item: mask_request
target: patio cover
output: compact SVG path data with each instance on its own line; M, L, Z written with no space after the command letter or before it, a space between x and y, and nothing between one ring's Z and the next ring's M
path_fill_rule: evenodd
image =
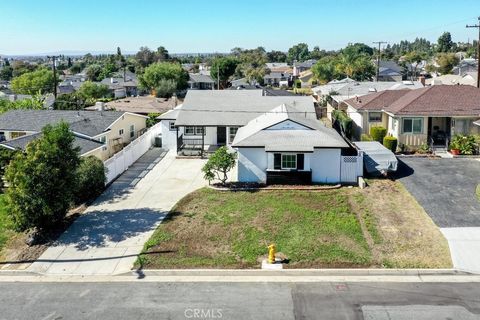
M364 153L364 165L366 170L369 174L376 175L384 175L390 172L395 172L397 169L398 161L396 157L393 152L392 152L377 141L368 141L366 142L353 142L356 147Z

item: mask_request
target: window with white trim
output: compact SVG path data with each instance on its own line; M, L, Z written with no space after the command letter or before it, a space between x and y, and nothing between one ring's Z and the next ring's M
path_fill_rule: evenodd
M282 154L281 163L281 168L284 169L296 169L297 167L297 155L295 154Z
M236 135L239 128L237 127L229 127L229 142L230 144L234 142L233 141Z
M135 136L135 125L130 125L130 138L132 138L132 140Z
M403 118L403 133L412 134L421 134L423 131L423 118Z
M204 133L203 131L203 127L190 126L186 126L185 129L184 134L187 135L200 135L200 136Z
M107 143L106 136L101 136L99 140L101 142L105 144Z
M119 135L123 135L124 133L124 129L120 129L119 131Z
M369 122L382 122L382 112L369 112Z

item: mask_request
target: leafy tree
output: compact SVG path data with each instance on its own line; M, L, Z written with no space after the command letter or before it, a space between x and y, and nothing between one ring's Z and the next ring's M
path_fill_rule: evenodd
M14 78L11 83L12 89L15 93L22 94L28 94L32 95L38 93L47 93L52 92L55 85L53 71L44 68L33 71L25 73L20 76Z
M237 66L236 71L236 75L238 78L245 77L248 83L256 83L263 84L264 76L270 72L266 66L268 60L266 52L263 47L259 47L255 49L249 49L245 50L241 49L238 55L238 58L240 62Z
M148 48L148 47L145 46L140 48L140 50L136 53L135 57L136 61L139 65L141 68L145 68L151 64L155 61L155 53Z
M14 101L10 101L5 99L0 99L0 114L6 112L10 110L25 109L32 109L37 110L44 109L44 98L40 95L35 95L32 97L33 98Z
M111 77L114 72L118 71L118 66L116 61L114 60L106 62L101 68L101 71L98 76L97 79L100 80Z
M152 127L154 125L158 122L157 117L158 117L162 114L160 113L150 113L146 116L148 116L148 120L147 118L146 123L147 127Z
M276 51L274 50L266 53L268 61L269 62L286 62L287 60L287 54L281 51Z
M5 148L0 148L0 187L3 188L4 186L4 182L3 178L5 173L6 168L14 157L15 155L18 151Z
M308 46L306 43L299 43L299 44L292 46L294 47L289 48L287 55L287 62L291 63L294 61L302 62L309 59L310 58L310 54Z
M451 73L453 68L459 63L459 58L453 53L439 53L436 57L436 61L438 65L437 70L440 74L447 74Z
M87 103L85 99L78 94L78 92L72 92L74 93L64 94L58 97L55 101L53 107L56 110L82 110L86 107L93 104L94 103Z
M35 66L31 64L20 60L16 60L11 65L13 70L12 73L13 73L13 77L18 77L25 73L34 71L36 67Z
M324 50L319 50L321 49L317 46L315 46L313 50L310 53L310 58L313 59L318 60L326 56L327 56L327 52Z
M453 46L453 42L452 41L450 32L445 32L438 38L437 45L437 52L450 52Z
M105 187L106 180L105 169L103 162L99 159L93 156L89 156L80 159L80 163L76 171L77 185L75 189L75 203L78 204L90 200L92 200L100 195L103 191Z
M90 64L86 69L86 75L89 81L99 81L103 79L102 77L101 79L101 74L103 70L101 65L97 64Z
M159 62L150 65L146 68L144 72L139 78L139 82L141 87L145 89L152 91L158 89L159 85L166 83L161 80L167 80L174 81L176 85L176 90L182 90L187 88L187 84L189 77L188 72L185 71L180 64L176 63L164 62Z
M3 80L9 81L12 79L13 75L13 68L10 66L5 66L1 69L0 70L0 79Z
M155 93L156 97L169 99L169 98L173 96L177 89L177 84L175 80L165 79L161 79L158 84L155 90L156 94Z
M336 64L338 59L333 56L327 56L320 59L311 69L314 76L320 83L326 83L340 76L337 72Z
M79 148L73 147L74 137L67 123L60 123L54 126L48 125L42 130L42 136L38 139L34 140L27 145L25 152L17 153L6 169L5 178L9 185L6 195L7 206L17 230L27 230L33 228L41 230L49 229L59 223L65 216L74 198L74 193L76 189L76 171L80 161L79 156Z
M74 74L80 73L85 67L87 65L83 62L76 62L71 66L69 70Z
M155 55L156 61L159 62L165 61L170 59L170 56L168 51L165 47L161 46L159 47L158 47L156 52Z
M232 57L218 57L220 58L215 58L212 62L210 70L210 74L213 80L217 81L219 76L220 88L226 88L228 82L234 74L239 63L239 59Z
M202 170L204 173L204 178L210 182L216 178L221 181L221 185L225 185L228 178L228 172L234 168L236 160L236 153L229 152L227 147L223 146L216 150L213 155L211 155L207 162L203 167Z
M351 44L346 47L342 50L342 53L346 55L353 56L365 55L372 56L374 52L372 48L363 43L354 43L356 44Z
M404 60L409 63L410 63L413 69L412 76L412 80L416 78L418 64L422 62L426 57L427 56L423 53L422 53L415 51L411 51L404 56Z
M108 86L104 84L99 84L89 81L85 81L80 87L77 92L79 97L83 98L83 99L88 101L92 101L92 102L98 99L103 98L109 97L111 94Z

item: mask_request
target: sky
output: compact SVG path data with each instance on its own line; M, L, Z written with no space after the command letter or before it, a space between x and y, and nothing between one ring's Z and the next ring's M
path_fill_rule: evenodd
M128 0L79 0L75 1L59 0L0 0L0 54L15 55L73 51L88 52L116 51L116 47L121 47L123 52L136 52L142 45L155 49L162 45L172 53L229 52L233 47L250 48L262 46L269 50L286 50L296 43L305 42L312 48L316 46L326 50L340 49L349 43L362 42L372 46L374 41L386 41L390 43L422 37L435 42L443 31L450 31L454 41L471 41L479 36L477 29L466 29L464 25L478 23L477 18L480 14L480 0L402 0L398 1L384 0L226 0Z

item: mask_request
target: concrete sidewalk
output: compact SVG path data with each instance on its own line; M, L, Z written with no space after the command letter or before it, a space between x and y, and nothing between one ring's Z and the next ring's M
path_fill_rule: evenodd
M205 160L189 159L175 159L175 152L169 152L161 161L151 158L145 174L140 180L128 178L129 172L126 177L121 177L108 188L72 225L58 240L55 244L45 251L42 256L26 270L30 271L52 275L64 274L75 275L104 275L128 272L142 249L145 242L149 239L153 232L176 202L189 193L205 185L201 169ZM132 169L138 168L133 164ZM139 159L145 160L145 156Z
M448 242L454 268L458 269L458 270L480 274L480 227L468 227L466 228L441 228L441 230Z

